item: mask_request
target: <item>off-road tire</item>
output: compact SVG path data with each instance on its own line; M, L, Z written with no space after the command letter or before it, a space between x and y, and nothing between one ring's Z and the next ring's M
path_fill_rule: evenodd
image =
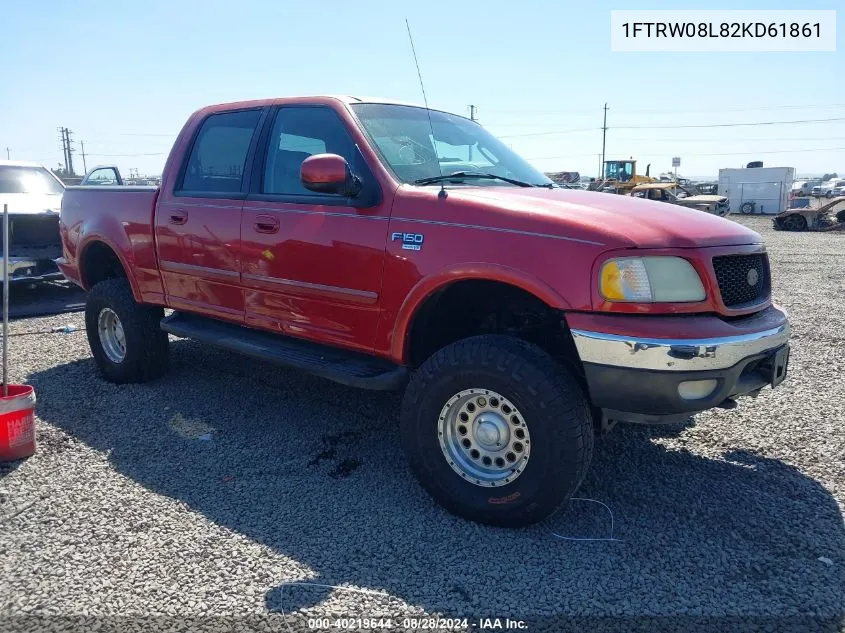
M125 278L113 278L97 283L89 292L86 301L85 318L87 335L92 354L102 377L113 383L137 383L149 381L161 376L167 370L169 357L169 344L167 335L160 327L160 322L164 315L163 308L138 304L135 300L128 282ZM104 350L98 330L99 313L106 308L112 309L118 317L123 328L126 346L125 358L117 364L109 359Z
M461 340L438 351L415 371L405 392L400 419L401 442L411 470L432 498L453 514L476 522L507 527L521 527L537 522L553 514L579 487L590 465L594 443L594 431L588 399L574 378L565 368L537 346L509 336L483 335ZM442 408L456 393L473 388L490 389L509 399L523 415L531 436L531 454L524 471L513 481L490 488L470 483L451 468L442 450L438 437L438 421Z

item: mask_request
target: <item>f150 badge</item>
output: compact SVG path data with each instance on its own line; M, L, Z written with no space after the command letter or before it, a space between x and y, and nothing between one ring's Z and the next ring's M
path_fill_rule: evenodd
M391 239L393 241L401 241L403 250L409 250L420 251L424 240L424 235L419 233L411 233L393 232Z

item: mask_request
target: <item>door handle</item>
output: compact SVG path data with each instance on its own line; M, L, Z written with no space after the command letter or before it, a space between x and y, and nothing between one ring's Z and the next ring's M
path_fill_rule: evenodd
M169 222L172 224L183 225L187 222L188 216L187 212L182 210L178 210L176 211L172 211L169 216Z
M254 227L257 232L269 234L276 233L279 231L279 222L277 218L267 215L258 215L254 223Z

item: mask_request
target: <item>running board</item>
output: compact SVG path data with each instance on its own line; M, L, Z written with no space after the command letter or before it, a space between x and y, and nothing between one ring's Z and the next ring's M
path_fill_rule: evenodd
M188 338L220 348L229 350L277 364L292 367L349 386L373 390L392 390L401 388L407 380L409 373L407 368L376 357L327 346L194 315L175 313L161 320L161 330L178 337Z

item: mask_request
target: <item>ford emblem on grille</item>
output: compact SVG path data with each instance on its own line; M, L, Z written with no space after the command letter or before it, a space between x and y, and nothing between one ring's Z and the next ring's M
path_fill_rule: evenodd
M749 286L755 286L759 280L759 276L758 272L756 268L751 268L747 274L747 282Z

